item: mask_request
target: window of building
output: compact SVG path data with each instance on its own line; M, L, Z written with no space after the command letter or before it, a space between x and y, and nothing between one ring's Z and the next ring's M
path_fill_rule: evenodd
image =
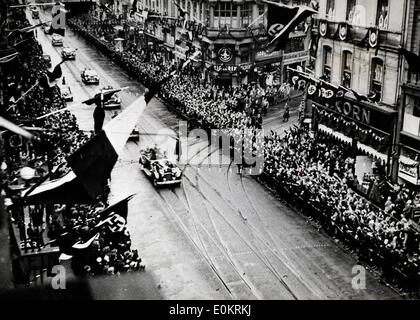
M332 51L331 47L325 46L324 48L323 67L323 77L326 81L330 82L331 80L332 59Z
M335 9L335 0L327 0L326 10L326 14L329 19L330 17L330 19L334 17Z
M290 53L304 51L305 49L304 44L305 38L297 37L293 38L290 38L284 50L284 53Z
M226 25L231 28L236 26L238 9L237 11L237 5L233 5L232 3L228 2L218 2L215 7L214 10L214 19L215 27L221 27Z
M248 26L251 22L252 16L252 12L251 7L249 3L244 3L246 4L241 5L240 9L241 11L241 27L244 28L248 27Z
M191 11L191 1L189 1L187 0L186 10L188 15L190 15Z
M342 84L344 87L349 88L351 87L352 71L352 63L353 65L352 58L352 53L348 51L344 51L343 54L343 65Z
M347 21L351 23L353 20L356 9L356 0L348 0L347 3L347 10L346 17Z
M403 131L416 136L420 136L420 98L414 95L406 94L404 103L405 107L404 113Z
M374 58L372 61L371 82L371 91L374 92L380 96L382 96L383 78L384 69L384 65L382 60L378 58Z
M376 23L379 28L386 29L388 28L389 18L389 0L378 0L378 5L377 12Z

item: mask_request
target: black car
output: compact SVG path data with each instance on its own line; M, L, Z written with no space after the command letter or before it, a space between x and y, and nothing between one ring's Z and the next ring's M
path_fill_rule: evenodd
M144 173L152 180L155 187L159 186L168 185L180 185L182 180L182 172L175 162L166 158L160 151L155 149L150 148L148 149L140 151L140 157L139 162Z

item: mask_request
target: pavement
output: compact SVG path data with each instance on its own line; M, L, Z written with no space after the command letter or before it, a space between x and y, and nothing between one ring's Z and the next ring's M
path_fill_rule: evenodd
M110 203L132 193L137 195L129 202L128 226L132 239L132 247L137 248L146 266L146 271L152 279L162 299L399 299L399 294L380 283L374 275L366 271L366 289L356 289L352 288L353 269L358 263L354 257L344 251L331 239L317 230L309 221L280 202L252 177L237 175L230 159L220 154L218 149L213 147L207 148L207 143L193 137L187 140L188 147L185 151L191 163L179 166L183 169L182 187L155 189L140 169L138 162L139 150L155 143L169 149L174 147L175 141L167 134L177 132L180 126L180 119L158 100L154 98L148 106L139 123L140 141L127 143L123 156L118 161L112 173ZM93 96L104 84L119 87L129 86L130 89L120 94L123 109L144 93L145 88L71 30L67 30L63 44L78 48L76 60L63 63L62 68L67 84L71 86L75 99L71 111L75 114L82 129L88 131L93 129L92 107L77 103ZM269 114L264 120L264 128L284 131L298 119L293 113L288 123L282 123L282 106L269 110ZM79 75L86 66L97 70L101 80L100 86L84 86ZM46 53L52 56L53 66L61 60L58 49L51 46L50 39L39 30L38 37ZM134 278L132 285L142 288L142 283ZM131 288L131 298L136 299L136 290ZM113 112L107 112L106 123L111 117Z

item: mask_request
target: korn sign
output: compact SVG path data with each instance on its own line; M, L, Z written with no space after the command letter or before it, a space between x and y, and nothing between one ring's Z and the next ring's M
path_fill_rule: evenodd
M349 101L346 101L342 103L336 103L333 107L337 112L345 116L353 119L354 120L361 122L365 124L370 125L371 121L371 110L369 110L363 106L355 104Z

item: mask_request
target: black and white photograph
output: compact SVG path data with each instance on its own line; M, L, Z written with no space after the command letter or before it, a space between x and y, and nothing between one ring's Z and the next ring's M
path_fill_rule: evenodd
M333 301L388 300L411 301L420 299L420 0L0 0L0 300L157 300L166 304L158 309L167 319L213 319L260 318L252 301Z

